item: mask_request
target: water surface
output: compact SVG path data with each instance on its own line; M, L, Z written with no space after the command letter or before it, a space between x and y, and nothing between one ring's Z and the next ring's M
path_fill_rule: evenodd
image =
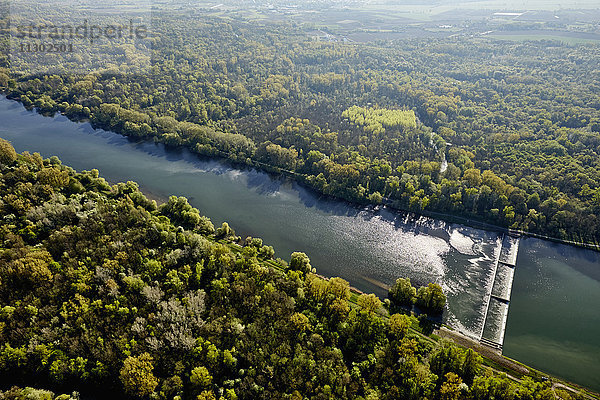
M275 247L278 256L287 259L293 251L305 251L320 274L328 276L341 276L363 291L386 295L385 285L390 285L399 277L410 277L416 286L438 281L444 288L449 297L446 321L463 332L478 337L482 329L486 296L490 291L501 238L499 234L383 209L377 212L341 201L326 198L289 180L252 169L240 169L220 160L201 158L186 150L167 149L164 145L146 141L137 142L111 132L95 130L87 123L75 123L60 115L50 118L26 110L17 103L2 98L0 102L0 136L11 141L18 151L40 152L45 158L55 154L66 164L78 170L97 168L104 177L113 182L131 180L138 182L143 190L163 199L172 194L187 197L191 203L218 226L225 220L242 236L258 236Z
M0 97L0 136L12 142L17 151L39 152L45 157L56 155L66 164L78 170L97 168L104 177L112 182L132 180L138 182L145 192L159 198L165 198L172 194L184 196L217 226L225 220L243 237L247 235L262 237L266 243L274 246L279 257L287 259L292 251L305 251L320 274L331 276L341 276L363 291L386 295L385 285L390 285L397 277L410 277L414 284L440 283L449 297L444 322L475 338L481 335L502 242L502 234L387 210L376 211L323 197L289 180L252 169L239 168L220 160L201 158L185 150L168 149L160 144L133 141L113 133L94 129L87 123L73 123L63 116L48 118L26 110L17 103ZM600 390L596 377L600 375L599 347L600 323L598 319L600 262L597 254L576 248L527 239L519 251L505 341L506 353L522 361L548 370ZM570 258L545 267L547 257L556 257L562 250L575 260L584 259L588 262L577 270ZM492 302L491 318L502 318L505 311ZM499 321L492 321L488 330L497 335ZM555 346L556 352L542 350Z
M504 345L504 354L528 364L532 366L600 391L600 253L532 238L526 238L521 241L518 257Z

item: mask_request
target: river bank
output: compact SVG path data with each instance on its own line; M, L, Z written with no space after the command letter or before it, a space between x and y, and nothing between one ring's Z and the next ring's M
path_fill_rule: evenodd
M551 379L553 387L563 388L574 394L582 392L585 397L589 399L600 399L600 393L592 391L585 387L549 374L537 370L529 366L502 355L502 353L495 349L472 339L453 330L446 327L441 327L434 331L434 335L450 340L462 347L472 349L484 357L484 365L489 368L498 373L506 373L508 377L516 381L521 381L523 377L528 376L535 380L546 380Z
M416 286L437 280L448 294L447 322L454 328L479 334L484 311L483 301L490 288L499 233L441 221L413 214L396 212L388 208L361 207L322 196L290 179L247 167L238 169L221 160L202 158L186 150L168 148L161 144L135 141L113 133L94 129L88 124L76 124L59 115L49 118L27 111L18 103L0 99L1 136L12 142L18 151L37 151L46 157L57 155L65 163L79 170L97 168L109 182L134 181L155 199L166 199L170 195L184 196L217 226L225 220L242 236L260 237L275 248L279 257L286 258L294 251L305 251L323 276L341 276L361 291L386 297L386 287L402 276L409 276ZM586 354L600 354L595 336L597 322L587 314L590 304L598 304L592 265L600 264L598 253L529 238L524 242L537 244L522 246L517 263L515 281L525 283L540 282L540 287L534 291L530 286L514 285L504 348L510 357L538 365L552 364L555 375L581 375L592 387L595 381L593 375L600 365L588 357L580 366L571 363L564 369L559 361L569 356L573 363ZM552 310L554 298L563 298L564 293L576 293L577 297L564 300L569 329L564 329L561 319L545 317L545 310ZM563 263L555 268L563 275L547 277L548 270L541 267L557 257L559 249L563 254ZM553 340L551 347L539 350L531 342ZM535 258L522 268L530 251L535 251ZM557 283L573 281L564 291ZM544 316L532 324L530 314ZM575 269L587 262L586 270ZM548 300L541 303L533 294Z
M230 163L234 167L245 167L256 168L263 171L288 177L302 184L321 195L337 200L347 201L352 204L359 205L371 204L375 206L382 204L394 210L443 220L449 223L457 223L480 229L491 230L506 233L516 233L527 236L541 238L559 243L600 251L600 244L596 242L587 242L559 238L521 230L517 230L489 223L474 216L466 217L456 214L426 210L415 211L402 206L399 201L389 199L384 197L381 202L377 201L370 201L365 198L358 199L336 194L337 195L326 194L321 191L308 179L308 175L269 164L250 158L239 160L237 155L213 148L207 155L201 152L194 146L190 147L182 144L181 147L201 156L220 157ZM89 122L88 116L66 115L62 109L60 113L74 122ZM151 139L145 139L169 145L161 136L155 136ZM6 93L0 92L5 98L22 104L19 99L6 97ZM106 127L96 124L91 124L96 128L106 129ZM116 133L128 137L124 132L113 131ZM23 105L28 110L37 110L33 107L28 108Z

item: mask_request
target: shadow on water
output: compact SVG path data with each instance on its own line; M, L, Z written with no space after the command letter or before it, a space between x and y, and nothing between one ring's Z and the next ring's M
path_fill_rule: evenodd
M269 176L258 173L254 170L247 171L247 181L246 186L250 189L252 189L261 195L269 195L277 193L281 190L285 182L281 179L274 177Z
M414 236L425 235L439 238L445 241L449 241L450 237L449 231L455 226L446 223L412 213L398 210L390 210L385 208L377 214L382 220L391 223L396 230L401 230L416 235Z
M231 217L232 226L249 235L262 237L286 255L295 250L307 252L321 273L331 276L342 276L363 291L386 295L385 287L401 276L410 277L413 285L418 286L434 281L441 283L448 296L447 318L449 324L464 332L480 333L485 312L481 303L493 283L495 255L499 245L499 233L472 228L385 208L366 207L330 198L284 176L264 172L225 160L200 156L186 149L168 147L150 140L137 140L101 130L96 130L89 124L68 125L68 119L63 116L42 120L16 103L0 99L0 118L6 118L8 128L0 131L17 141L22 149L37 149L46 156L63 154L67 163L79 169L97 168L108 178L118 181L130 179L138 181L145 192L154 193L162 200L170 194L186 195L208 215L212 215L217 223ZM549 254L596 281L600 280L600 254L563 245L546 243L550 248ZM544 246L523 246L524 251L544 253ZM60 141L74 141L67 147Z
M525 239L531 242L531 251L537 253L543 253L546 257L550 257L561 260L571 268L576 271L600 283L600 252L592 250L580 248L549 241L544 241L540 239L530 238Z
M190 164L190 172L194 169L220 175L236 171L241 172L245 177L246 187L261 195L271 195L284 190L292 190L306 208L314 208L329 215L350 217L354 218L359 217L364 221L369 221L375 218L394 225L395 229L414 234L434 236L447 241L449 237L448 231L449 225L445 223L411 213L386 208L376 211L370 206L365 207L342 200L323 195L311 188L281 175L269 172L259 171L254 168L225 159L208 157L196 154L187 149L155 142L150 139L140 139L119 135L100 128L96 128L89 122L78 123L77 129L85 134L102 137L110 146L121 147L130 146L154 158L161 159L171 162L184 162ZM33 110L29 110L18 103L11 101L8 107L12 110L20 109L22 115L30 115ZM53 115L44 115L60 123L75 122L64 115L57 113Z
M296 190L303 205L309 208L314 208L330 215L351 217L354 218L360 215L366 208L349 203L343 200L335 199L320 194L312 189L302 186L294 182L293 187Z
M301 203L308 208L315 208L329 215L355 217L365 211L365 207L358 206L345 201L328 197L321 194L310 188L279 174L261 171L245 165L234 163L225 159L217 159L196 154L187 149L174 147L148 140L137 140L132 138L120 136L104 130L95 130L89 124L85 124L84 133L106 136L108 143L115 146L133 145L138 150L158 159L162 158L170 162L182 161L190 164L190 170L196 169L218 175L222 175L232 172L241 172L245 177L245 186L261 195L271 195L284 190L290 190L296 193ZM364 212L363 219L370 219L376 215L372 212Z

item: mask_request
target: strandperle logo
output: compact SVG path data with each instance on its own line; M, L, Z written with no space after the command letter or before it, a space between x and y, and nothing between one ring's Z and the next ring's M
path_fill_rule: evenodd
M151 46L152 42L151 19L152 4L146 0L119 1L93 0L84 0L67 3L54 0L43 2L31 0L14 0L9 2L9 18L10 68L14 73L29 74L33 73L62 75L99 72L122 73L147 73L151 64Z
M75 26L67 24L60 25L48 24L33 24L17 25L15 28L16 32L14 37L21 39L29 38L34 39L88 39L91 44L103 37L109 39L145 39L149 36L147 26L131 19L125 24L110 24L104 25L92 24L86 19L82 24Z

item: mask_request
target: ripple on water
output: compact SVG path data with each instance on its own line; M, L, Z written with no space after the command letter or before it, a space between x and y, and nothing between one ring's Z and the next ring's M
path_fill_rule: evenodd
M459 229L453 229L450 236L450 245L455 249L462 254L471 255L475 255L474 247L475 243L473 239L461 233Z
M335 217L339 220L333 224L342 231L343 240L359 243L371 254L377 254L377 263L371 263L365 271L365 276L386 284L392 284L397 277L409 277L415 286L436 282L440 284L448 296L448 306L445 315L445 322L462 332L477 338L481 332L485 315L486 297L491 290L495 261L502 242L498 234L450 225L422 217L416 220L403 216L400 222L379 216L368 217L361 212L357 217ZM362 223L356 224L356 218L360 218Z
M15 113L21 106L0 98L0 118L6 126L0 127L0 133L23 149L38 151L46 155L56 154L67 164L79 169L97 168L111 181L134 180L151 192L186 196L194 206L198 207L217 224L226 219L241 235L259 235L276 248L280 257L287 258L292 251L305 251L322 274L334 276L341 276L365 290L385 295L382 286L391 284L399 277L410 277L415 286L435 282L440 283L448 294L447 322L464 332L480 330L484 294L490 291L493 253L497 243L497 234L450 224L425 217L383 209L377 212L358 209L345 202L328 200L296 185L288 186L280 180L252 169L237 169L225 162L198 157L188 151L174 151L153 143L133 143L122 137L109 132L95 131L87 124L74 124L63 117L47 118L28 112ZM382 282L381 286L365 285L360 286L361 275Z

